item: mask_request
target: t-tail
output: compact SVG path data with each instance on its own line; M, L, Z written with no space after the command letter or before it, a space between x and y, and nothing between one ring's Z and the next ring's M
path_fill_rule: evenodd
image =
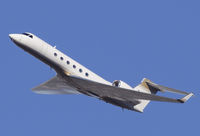
M171 88L160 85L154 83L148 79L144 78L141 82L141 84L140 84L133 89L136 91L146 93L154 95L159 91L162 92L169 92L181 94L186 96L182 97L184 98L179 99L175 99L171 98L171 101L168 102L172 102L182 103L186 102L192 95L193 97L193 93L190 93L183 91L178 90ZM141 99L139 104L138 104L134 106L134 110L138 111L139 112L143 112L144 108L149 104L150 100L143 100Z

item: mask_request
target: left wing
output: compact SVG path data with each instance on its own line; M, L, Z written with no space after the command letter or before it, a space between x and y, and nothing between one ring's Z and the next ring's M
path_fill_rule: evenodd
M136 91L122 88L115 87L110 85L107 85L96 82L71 75L67 77L70 82L74 83L74 84L78 89L81 93L87 94L88 93L96 96L103 99L104 98L109 98L121 100L125 100L131 102L135 102L135 99L151 100L155 101L170 102L179 103L183 103L187 101L193 94L191 93L187 94L186 96L181 99L177 99L165 97L159 96L154 94L150 94Z
M33 92L41 94L81 94L73 88L67 84L65 80L58 76L56 76L51 79L32 89Z

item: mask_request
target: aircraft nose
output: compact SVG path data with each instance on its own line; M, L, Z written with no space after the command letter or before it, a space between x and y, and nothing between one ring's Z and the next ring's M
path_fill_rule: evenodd
M13 41L20 41L21 38L19 37L21 37L20 34L9 34L10 39Z

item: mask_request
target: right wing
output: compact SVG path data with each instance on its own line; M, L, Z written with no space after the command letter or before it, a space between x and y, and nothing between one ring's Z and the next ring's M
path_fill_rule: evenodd
M103 84L89 80L74 76L71 75L71 76L66 77L72 82L73 82L76 87L78 87L80 92L83 93L87 94L88 93L96 96L103 99L104 98L111 98L120 100L124 100L132 102L136 99L150 100L157 101L167 102L182 103L186 102L193 94L191 93L187 94L186 96L181 99L177 99L160 96L157 95L140 92L128 89L127 89L116 87L109 85Z
M32 89L33 92L41 94L81 94L73 88L68 85L67 82L60 77L58 76L56 76L51 79Z

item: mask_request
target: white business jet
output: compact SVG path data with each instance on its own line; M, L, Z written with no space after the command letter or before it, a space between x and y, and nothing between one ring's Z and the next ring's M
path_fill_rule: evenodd
M16 45L37 58L51 67L56 71L57 75L51 79L32 89L35 93L44 94L84 94L90 96L95 97L106 102L120 107L139 112L143 112L144 109L148 104L151 100L154 101L170 102L179 103L183 103L187 101L194 94L170 88L156 84L145 78L144 78L140 84L133 88L124 82L120 80L116 80L112 83L104 79L91 71L71 58L66 55L54 47L50 45L33 34L27 32L20 34L9 34L9 36ZM155 95L158 91L163 92L167 92L165 91L181 94L185 96L180 99L171 98Z

